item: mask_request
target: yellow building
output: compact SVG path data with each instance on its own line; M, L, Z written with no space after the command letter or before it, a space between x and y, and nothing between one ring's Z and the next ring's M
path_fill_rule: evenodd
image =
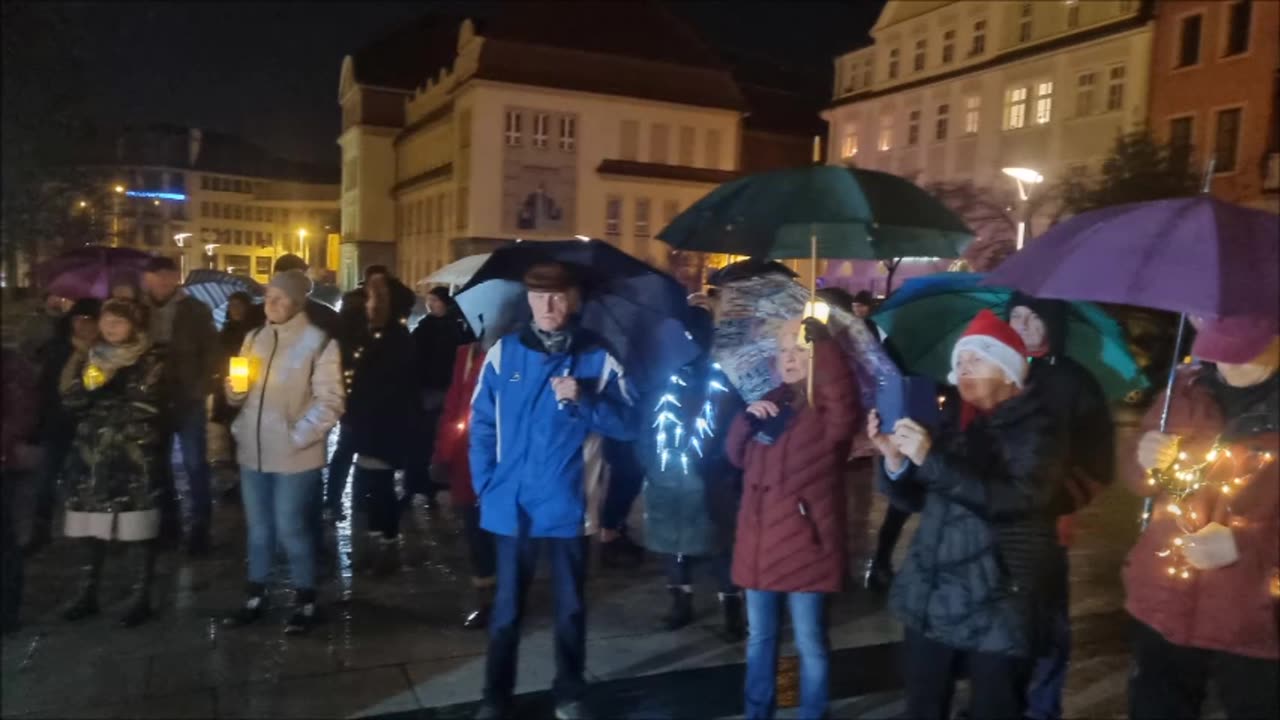
M1108 153L1117 134L1141 128L1147 119L1153 22L1137 0L1102 0L1041 2L889 0L872 30L873 44L836 58L834 99L824 116L828 123L828 161L888 171L923 182L967 181L1012 198L1015 181L1001 173L1007 167L1031 168L1043 175L1046 188L1072 173L1096 168Z
M187 271L199 267L218 269L268 281L275 258L290 251L308 258L314 270L337 269L327 265L329 234L338 232L338 173L275 158L256 146L229 135L192 128L155 126L125 131L117 137L114 150L95 164L95 174L104 184L104 192L95 201L101 208L84 207L84 211L100 213L108 243L175 257Z
M668 220L738 170L745 102L730 72L676 20L651 3L583 4L573 13L548 14L544 3L513 3L487 24L463 18L434 19L401 28L344 60L338 87L341 108L343 285L354 284L360 268L377 261L392 264L403 278L416 280L458 257L489 250L513 239L563 239L578 235L601 237L642 258L664 267L670 258L666 246L654 237Z

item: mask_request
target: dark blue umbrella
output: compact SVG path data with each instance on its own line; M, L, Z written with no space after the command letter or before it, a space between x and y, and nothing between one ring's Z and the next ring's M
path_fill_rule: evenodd
M490 338L506 335L532 321L522 282L524 272L537 263L553 261L569 265L582 283L583 305L579 316L581 326L599 337L609 351L621 362L627 375L642 387L650 387L696 357L701 352L686 332L683 321L688 308L685 288L672 277L600 240L541 241L515 242L494 252L455 298L472 328Z

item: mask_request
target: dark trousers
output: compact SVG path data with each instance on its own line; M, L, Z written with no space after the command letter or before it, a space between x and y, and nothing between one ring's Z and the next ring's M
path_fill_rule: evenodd
M183 465L187 479L186 506L185 510L190 529L208 530L212 509L209 466L207 456L206 414L204 404L184 409L174 417L164 464L166 487L162 490L167 496L163 503L163 508L174 522L179 507L177 491L169 461L172 457L173 443L175 439L181 450Z
M910 513L890 504L878 533L877 545L874 557L875 564L881 567L888 568L892 567L892 558L896 545Z
M417 417L418 429L417 440L405 473L406 496L420 495L431 498L439 488L435 487L430 475L430 462L433 455L437 428L441 414L440 410L432 412L424 412Z
M480 526L480 514L478 505L472 505L460 509L464 527L464 532L468 548L473 579L491 579L496 575L495 537Z
M18 623L23 589L23 561L22 550L17 538L16 517L13 500L16 493L17 473L6 471L0 479L0 540L2 540L2 553L0 553L0 622L4 629L16 628Z
M1054 562L1061 595L1057 600L1050 621L1053 625L1048 637L1048 645L1035 661L1028 689L1026 716L1032 720L1060 720L1062 716L1062 700L1070 660L1071 642L1071 629L1069 611L1069 565L1067 549L1059 546Z
M734 595L740 592L731 580L731 550L709 556L692 556L676 554L666 556L666 573L668 587L692 586L693 565L700 565L708 569L716 583L718 593L725 595Z
M348 482L355 454L354 447L354 439L345 422L338 427L338 439L328 467L324 499L327 507L335 510L339 508Z
M377 469L361 468L357 464L355 486L362 491L361 507L367 514L369 531L381 533L384 539L393 539L399 537L399 522L401 510L396 493L395 484L395 471L391 469Z
M1148 625L1135 621L1133 652L1134 668L1130 675L1129 696L1129 712L1131 720L1195 720L1199 718L1209 682L1214 682L1229 720L1248 720L1280 717L1280 697L1276 694L1280 683L1280 662L1172 644Z
M43 454L36 491L33 524L39 530L33 530L33 534L40 530L48 530L52 527L53 519L61 477L74 440L74 426L67 428L61 428L46 435L42 449Z
M585 659L586 608L583 594L587 547L585 538L537 538L494 535L497 563L497 590L489 625L490 635L486 667L485 700L502 705L508 703L515 686L520 635L527 593L534 576L539 556L544 550L549 559L555 610L554 634L556 673L552 693L557 704L579 701L585 692L584 666Z
M603 529L622 531L626 529L626 521L632 507L643 486L644 470L636 460L631 443L605 439L604 444L605 458L609 465L609 481L601 509L600 524Z
M1030 659L996 654L962 651L932 640L908 627L903 641L903 671L906 699L906 716L918 720L950 720L952 702L958 671L962 665L968 669L971 692L969 714L970 720L1009 720L1023 717L1027 686L1032 663Z

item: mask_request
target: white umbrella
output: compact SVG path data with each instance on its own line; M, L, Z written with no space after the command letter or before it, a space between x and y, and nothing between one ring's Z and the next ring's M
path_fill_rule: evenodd
M420 286L431 285L447 285L453 287L460 287L466 284L478 270L490 257L489 252L465 257L460 259L445 266L418 281L416 285Z

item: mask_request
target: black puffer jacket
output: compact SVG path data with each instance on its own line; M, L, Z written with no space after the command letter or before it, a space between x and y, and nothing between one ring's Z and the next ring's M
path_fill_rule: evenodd
M366 333L360 345L353 348L350 389L343 424L350 432L356 454L381 460L398 469L404 468L408 459L409 446L416 420L417 407L414 386L412 343L407 328L397 320L392 320L384 328Z
M958 403L947 403L948 412L923 466L910 468L896 480L883 479L894 503L923 512L904 567L893 583L890 606L900 622L930 638L957 649L1029 657L1042 646L1054 600L1061 596L1050 560L1057 551L1052 500L1062 462L1063 445L1057 425L1038 392L1033 387L960 429Z

